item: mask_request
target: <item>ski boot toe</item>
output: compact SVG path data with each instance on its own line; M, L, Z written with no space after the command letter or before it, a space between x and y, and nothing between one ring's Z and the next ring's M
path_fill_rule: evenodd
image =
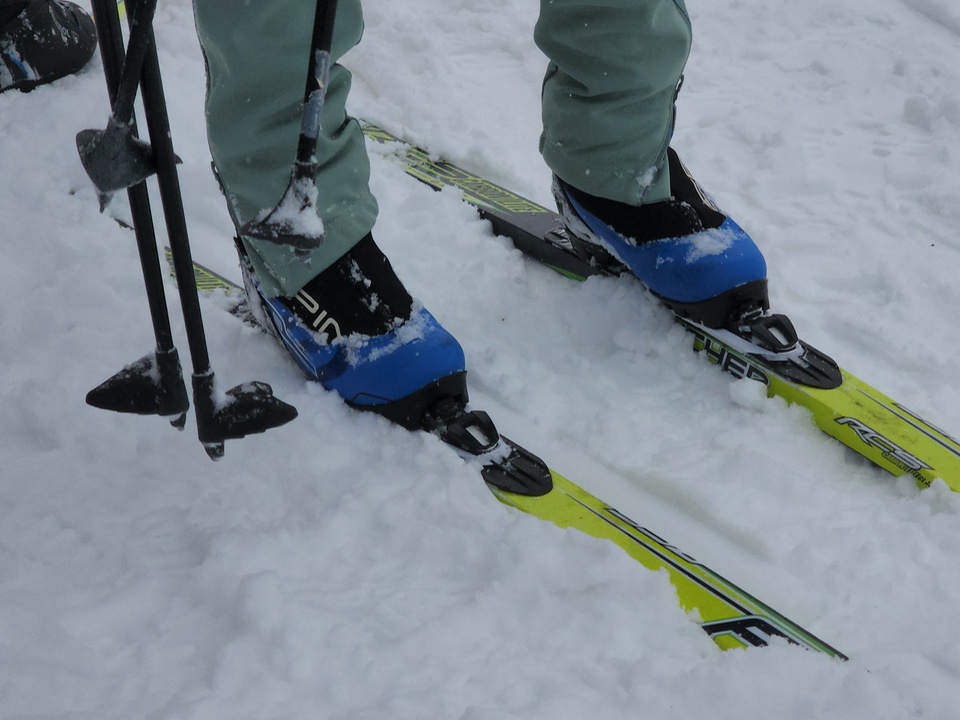
M374 411L409 429L420 429L426 409L442 397L454 397L464 406L467 402L465 357L459 342L422 306L395 331L380 336L349 338L339 344L335 372L326 372L325 387L337 391L353 408Z

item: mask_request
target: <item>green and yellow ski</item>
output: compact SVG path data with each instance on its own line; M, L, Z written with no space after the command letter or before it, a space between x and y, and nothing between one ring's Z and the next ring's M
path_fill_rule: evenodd
M546 466L541 460L506 438L501 438L501 443L521 451L527 465L542 468L545 480L538 480L534 487L512 489L512 484L498 482L498 468L484 465L482 456L477 461L489 489L500 501L521 511L564 528L573 528L593 537L614 542L647 569L666 572L676 590L681 607L691 615L722 649L762 647L777 639L841 659L847 656L681 551L662 538ZM202 293L222 292L237 301L231 313L240 317L247 317L245 295L240 285L195 262L194 273L198 290Z
M938 427L846 371L833 365L834 382L822 383L807 380L792 367L737 347L721 334L678 317L693 336L693 348L731 374L765 383L768 394L809 409L818 428L893 475L911 475L922 488L939 478L955 491L960 491L960 443ZM496 234L510 238L520 251L568 277L579 280L598 274L617 275L620 268L604 267L585 261L572 249L557 213L453 164L436 158L373 124L363 124L368 140L393 150L390 154L409 175L435 188L452 187L462 191L464 200L477 208L479 215L490 222ZM826 356L805 345L814 372L819 364L833 364Z
M773 638L778 638L843 659L844 655L672 545L662 538L552 470L553 486L549 493L535 497L514 494L490 487L500 500L525 512L563 527L571 527L591 536L614 542L647 569L667 572L676 591L681 608L696 615L701 626L723 650L768 645Z

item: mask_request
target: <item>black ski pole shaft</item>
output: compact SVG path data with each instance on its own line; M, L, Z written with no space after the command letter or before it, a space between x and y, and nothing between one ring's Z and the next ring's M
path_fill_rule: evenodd
M316 156L322 111L324 106L330 71L333 33L338 0L317 0L308 61L308 68L303 99L300 129L296 154L291 170L291 179L281 199L274 208L266 210L240 228L241 236L293 247L296 253L303 256L322 245L325 233L317 211L315 177L320 167Z
M127 193L132 215L135 219L134 226L150 311L158 348L168 350L174 347L163 283L163 270L158 258L156 235L146 185L142 182L128 189ZM105 78L112 108L116 105L125 58L122 40L122 30L115 3L111 0L93 0L92 6L95 23L97 27ZM136 134L136 120L131 116L131 126Z
M113 118L120 123L127 123L133 116L134 106L141 70L151 42L151 29L158 0L138 0L130 16L130 38L121 75L113 104Z
M331 60L332 40L338 0L317 0L305 88L303 100L304 107L301 118L301 125L296 158L297 162L305 166L314 164L319 132L319 119L322 111L329 79L329 71Z
M174 345L163 282L163 272L158 258L156 237L146 184L140 182L127 190L146 294L156 345L155 352L128 366L88 394L86 402L97 407L114 411L171 416L173 425L182 429L189 404L178 355ZM93 0L92 6L108 93L113 108L116 102L125 60L122 29L114 0ZM136 134L135 121L131 114L130 125L132 134Z
M153 34L151 29L149 47L142 70L141 91L148 130L157 166L157 179L171 251L190 352L194 376L212 373L193 268L193 263L176 164L177 160L173 148L168 117L155 44L152 40Z

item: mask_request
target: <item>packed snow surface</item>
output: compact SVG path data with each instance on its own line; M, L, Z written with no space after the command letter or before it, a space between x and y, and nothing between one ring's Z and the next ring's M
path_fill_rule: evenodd
M804 411L759 396L688 351L689 339L628 280L595 279L579 285L523 259L451 192L432 193L372 147L373 185L382 209L375 236L410 289L464 345L474 404L560 471L851 656L847 664L788 646L724 653L678 608L666 575L644 571L617 549L510 510L496 502L472 469L436 440L351 411L301 374L282 349L208 300L203 305L212 361L222 388L261 379L301 411L298 421L263 435L228 443L223 461L209 462L190 424L179 434L160 419L113 415L84 405L86 391L153 347L133 236L102 214L73 145L78 130L104 127L108 112L99 59L83 72L28 94L0 95L0 609L0 717L7 720L504 719L953 719L960 713L960 498L938 485L923 492L874 468L815 430ZM714 3L689 0L696 40L680 102L674 145L699 181L765 251L774 308L790 315L802 336L853 372L952 433L960 433L960 338L956 324L960 282L960 13L947 0L761 0ZM547 205L550 177L537 152L540 83L546 62L531 40L538 4L503 0L367 0L365 41L345 59L355 74L351 111ZM158 9L156 26L194 255L222 274L239 279L230 221L210 170L203 118L204 74L188 0L167 0ZM178 345L190 365L173 285L168 286Z

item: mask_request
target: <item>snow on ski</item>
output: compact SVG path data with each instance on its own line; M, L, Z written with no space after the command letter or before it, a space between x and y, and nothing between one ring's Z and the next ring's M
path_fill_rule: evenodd
M834 365L829 358L801 342L805 355L801 364L785 364L737 345L736 339L679 317L676 319L693 335L693 348L732 375L765 383L769 396L777 396L808 409L819 429L893 475L911 475L921 487L929 487L938 477L954 491L960 492L960 441L854 375ZM480 216L490 222L496 234L510 238L520 251L572 279L583 280L592 275L618 275L620 267L591 264L576 254L565 234L557 213L447 161L432 158L427 152L373 124L363 122L368 141L386 146L387 152L411 176L435 188L452 187L461 191L465 201L476 207ZM831 382L820 382L825 367L829 373L838 379Z

